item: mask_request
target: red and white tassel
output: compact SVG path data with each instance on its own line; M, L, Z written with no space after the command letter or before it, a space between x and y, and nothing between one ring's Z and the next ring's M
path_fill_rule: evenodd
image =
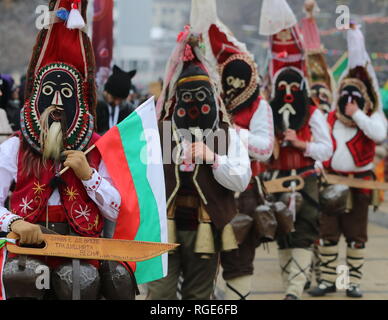
M79 10L79 4L81 0L72 0L71 10L67 21L67 28L70 29L82 29L84 28L86 24Z
M193 53L192 47L188 44L186 44L184 54L183 61L185 61L185 62L194 60L195 57Z

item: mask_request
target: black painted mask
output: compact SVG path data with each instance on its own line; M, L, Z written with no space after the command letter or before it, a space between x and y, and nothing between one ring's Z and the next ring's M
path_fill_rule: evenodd
M361 110L364 110L365 104L365 100L361 92L356 86L352 85L347 85L341 89L338 105L339 109L342 115L349 119L351 119L351 117L346 116L345 111L346 106L349 102L356 101L358 105Z
M325 85L321 84L316 84L311 87L311 97L314 102L320 110L326 114L330 112L331 108L332 100L332 94L328 88Z
M251 105L254 100L257 99L259 93L257 79L257 72L255 63L247 55L237 54L232 56L221 66L222 80L224 102L226 107L229 112L235 112Z
M76 86L75 79L71 77L68 73L58 70L59 71L54 70L54 71L47 73L42 80L41 90L38 94L37 101L39 113L42 114L47 107L56 106L63 108L63 113L55 112L51 115L51 122L63 120L62 117L65 116L66 129L70 128L74 122L78 107L77 104L78 103L76 95Z
M203 73L205 72L197 66L193 66L183 73L178 82L177 93L177 103L173 115L174 123L178 129L186 129L193 133L195 129L200 129L204 131L207 129L214 129L217 123L218 117L218 113L213 90L209 81L208 75Z
M274 122L276 129L283 132L287 129L299 130L305 123L307 116L307 112L309 104L305 82L301 74L292 69L286 69L277 76L275 83L275 95L270 104L273 110Z
M43 151L40 142L40 137L42 128L41 123L41 117L43 113L48 107L53 106L58 108L50 114L48 120L50 125L55 121L61 122L63 134L63 142L65 150L84 150L87 146L93 133L94 127L94 120L89 111L89 107L84 89L84 82L81 74L74 67L64 63L52 63L41 68L36 76L31 96L27 98L26 102L21 112L21 130L25 138L32 148L41 153Z

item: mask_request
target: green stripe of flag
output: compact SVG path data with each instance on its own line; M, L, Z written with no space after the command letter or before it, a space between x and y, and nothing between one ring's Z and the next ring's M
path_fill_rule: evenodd
M333 77L338 84L338 82L343 73L347 68L348 64L348 54L346 53L345 52L332 68Z
M133 112L131 116L121 123L118 126L123 145L124 152L130 169L137 194L140 210L140 225L135 240L141 241L160 242L161 238L159 215L157 203L147 177L147 164L142 162L141 158L147 146L144 136L144 130L142 121L137 112ZM162 257L159 256L152 259L142 262L137 263L135 275L139 284L149 282L163 277L163 272Z

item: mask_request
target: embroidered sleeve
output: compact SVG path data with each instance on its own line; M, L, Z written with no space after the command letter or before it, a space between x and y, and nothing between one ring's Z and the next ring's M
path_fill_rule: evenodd
M377 143L381 143L386 138L387 130L387 123L385 119L381 116L379 112L374 113L373 115L369 117L365 113L359 110L353 115L353 119L357 125L364 133L368 137Z
M0 230L3 232L8 233L10 230L9 231L10 223L13 221L17 218L21 218L20 217L16 215L9 212L6 208L2 207L0 207Z
M274 130L272 109L266 101L262 100L259 107L256 111L251 120L250 125L249 140L248 145L249 155L256 160L264 162L270 158L272 154L274 145Z
M9 194L10 187L12 182L16 180L17 172L17 157L20 143L18 137L14 137L7 140L0 145L0 209L0 230L3 232L7 232L10 230L8 228L10 223L17 216L9 212L9 211L5 206L5 202Z
M311 117L309 124L312 131L313 139L312 141L308 143L304 155L308 157L312 158L317 161L325 161L329 160L332 155L333 151L332 141L330 136L329 127L326 120L324 116L320 110L316 110Z
M237 192L242 192L247 188L252 174L250 165L250 161L247 149L237 133L235 129L229 129L229 146L228 155L216 156L215 162L213 166L213 174L218 183L230 190Z
M95 169L91 179L83 182L85 188L89 196L96 204L99 208L103 216L107 219L114 222L116 221L120 209L121 201L121 197L119 193L112 183L104 163L101 162L98 172Z

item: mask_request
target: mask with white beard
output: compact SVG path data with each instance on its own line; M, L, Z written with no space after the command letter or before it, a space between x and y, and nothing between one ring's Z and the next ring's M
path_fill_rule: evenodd
M90 114L86 96L88 92L84 92L84 81L81 74L73 67L64 63L53 63L41 68L35 79L32 93L30 99L26 101L24 107L21 112L21 128L24 138L33 149L41 154L46 159L60 160L61 153L65 150L75 150L84 151L88 145L94 129L94 117Z
M63 150L63 131L61 122L57 121L50 121L50 115L55 112L58 112L57 107L51 106L45 110L41 117L41 126L42 128L40 136L40 144L43 150L43 157L45 160L52 159L56 161L60 160L61 153Z

